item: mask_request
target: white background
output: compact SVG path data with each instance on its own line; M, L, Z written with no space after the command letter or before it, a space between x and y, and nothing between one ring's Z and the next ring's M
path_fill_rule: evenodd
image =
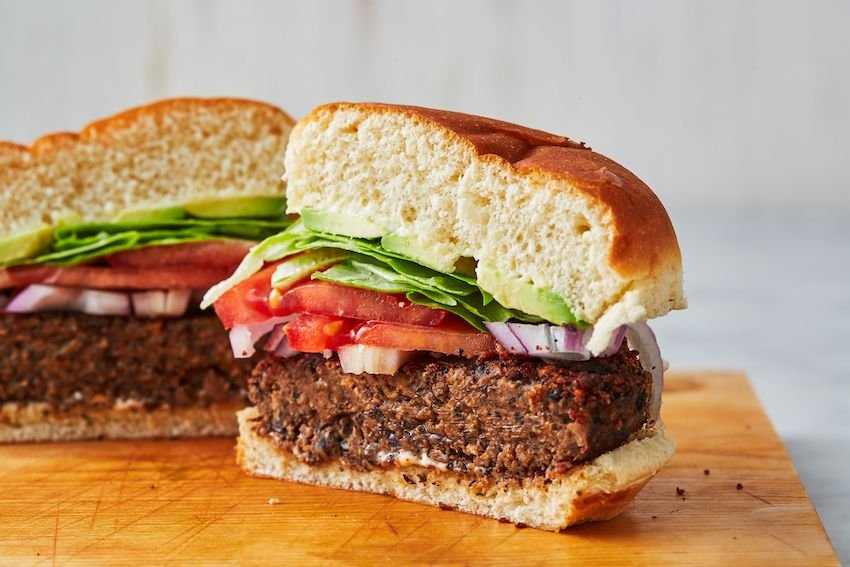
M77 130L88 121L155 98L183 95L234 95L269 100L299 117L321 102L344 99L412 103L494 116L581 139L630 168L654 188L670 211L683 249L690 309L657 322L664 352L675 368L733 368L747 371L781 434L843 560L850 561L850 362L850 142L850 2L724 1L561 2L555 1L287 1L0 1L0 138L26 142L52 130Z

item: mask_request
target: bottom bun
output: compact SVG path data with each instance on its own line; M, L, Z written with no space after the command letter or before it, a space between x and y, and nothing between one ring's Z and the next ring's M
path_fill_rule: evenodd
M61 412L52 412L46 403L33 403L27 404L7 403L0 407L0 443L105 439L165 438L236 435L237 423L234 413L245 406L242 402L217 403L206 407L171 408L166 407L149 410L134 407L105 409L87 408Z
M610 519L619 514L635 497L641 489L672 456L675 451L675 442L667 437L661 424L622 446L571 470L547 484L539 480L520 483L513 481L494 482L485 490L469 484L469 476L418 465L397 465L384 469L361 471L343 467L337 462L314 465L307 465L288 452L284 451L270 438L257 434L255 428L259 415L253 406L238 412L240 434L237 447L237 458L243 469L253 475L366 492L391 495L399 499L457 510L543 529L556 531L575 524Z

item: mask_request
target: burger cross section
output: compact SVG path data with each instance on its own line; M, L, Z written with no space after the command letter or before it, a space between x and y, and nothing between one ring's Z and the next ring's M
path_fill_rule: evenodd
M616 516L673 454L676 444L666 435L660 416L664 363L647 319L684 307L679 247L665 211L651 191L622 166L569 139L484 118L419 108L376 104L337 103L317 108L295 126L286 153L287 211L300 219L252 248L231 276L208 291L201 307L213 307L229 333L235 357L261 357L247 384L251 407L239 413L238 461L253 475L380 493L551 530Z
M0 142L0 358L0 442L237 434L237 462L251 475L385 494L548 530L612 518L621 512L676 451L660 419L665 362L648 320L686 306L678 241L663 205L644 183L620 164L569 138L483 117L424 108L371 103L336 103L319 106L297 123L275 106L235 99L175 99L141 107L89 125L78 134L56 134L26 146Z

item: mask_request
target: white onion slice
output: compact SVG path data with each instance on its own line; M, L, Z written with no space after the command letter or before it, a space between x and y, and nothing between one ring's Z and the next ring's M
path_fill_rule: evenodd
M101 315L130 315L130 302L126 293L109 291L93 290L86 289L80 292L77 305L79 310L83 313Z
M55 286L39 284L33 284L26 287L13 298L6 307L6 312L19 313L29 313L45 311L72 311L98 315L130 315L130 301L127 293Z
M188 308L193 292L191 289L169 289L167 293L165 305L165 314L171 316L181 316L185 314Z
M649 412L649 416L653 421L657 421L660 415L661 397L663 385L664 362L654 333L646 322L637 322L629 325L625 335L629 347L637 351L639 360L643 368L651 373L653 381Z
M250 358L255 352L255 344L264 336L273 330L277 325L281 325L293 319L294 315L285 317L273 317L261 322L247 325L236 325L230 330L229 335L232 350L235 358Z
M170 290L157 290L137 292L132 292L131 295L134 313L139 316L144 317L158 317L162 316L171 317L179 317L185 314L188 307L192 292L192 290L186 289L172 289Z
M360 374L364 373L375 374L395 374L401 366L415 356L415 352L404 351L382 347L355 344L340 347L338 351L339 360L343 371L352 374Z
M229 330L229 338L233 354L235 358L249 358L255 353L254 342L251 332L247 325L236 325Z

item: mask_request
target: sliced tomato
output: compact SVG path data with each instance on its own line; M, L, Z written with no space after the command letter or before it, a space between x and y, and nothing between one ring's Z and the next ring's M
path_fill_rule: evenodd
M270 264L246 280L238 284L229 290L214 303L214 310L226 329L231 329L234 325L258 323L270 318L274 315L271 310L268 303L271 287L272 275L278 264Z
M433 327L428 327L379 322L370 322L361 326L356 332L355 343L360 344L384 347L407 351L426 351L465 356L477 356L494 352L497 346L492 335L479 331L465 323L451 323Z
M302 314L285 326L284 330L287 336L289 346L296 350L304 352L322 352L326 350L335 350L344 345L353 343L353 333L355 329L362 322L348 319L311 314Z
M428 326L438 325L447 317L446 311L412 303L403 296L393 295L321 281L313 280L295 287L284 294L273 310L275 314L306 313L317 314L368 321L381 321L411 325Z
M117 290L184 289L207 289L228 276L231 270L220 268L157 268L153 269L96 267L88 266L59 266L38 265L34 266L21 266L0 270L0 289L19 287L37 283L51 285Z
M255 243L250 241L233 239L218 239L206 241L181 243L168 245L157 245L119 252L106 257L107 264L116 267L145 268L174 267L222 268L232 271L241 261Z

